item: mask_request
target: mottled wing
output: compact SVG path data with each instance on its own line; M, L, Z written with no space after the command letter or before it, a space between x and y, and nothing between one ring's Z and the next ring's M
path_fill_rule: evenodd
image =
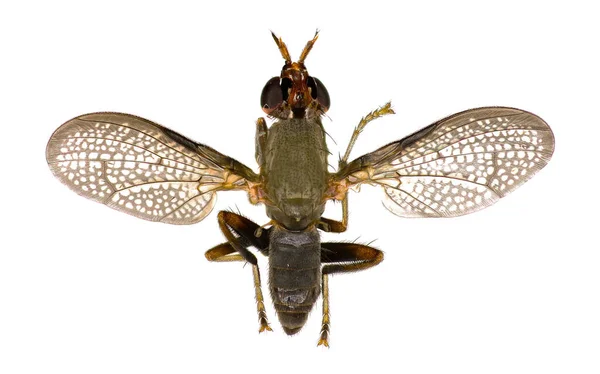
M485 107L458 113L437 122L399 141L387 145L352 162L337 174L338 181L345 181L348 187L362 183L383 185L387 198L384 205L395 214L405 217L453 217L471 213L491 205L520 186L548 163L554 151L554 136L548 125L538 116L519 109L499 107Z
M202 220L213 209L218 189L246 189L246 181L242 175L237 175L231 170L240 170L245 177L256 175L238 162L206 146L194 142L166 128L145 119L126 114L114 113L95 113L80 116L67 122L55 131L48 143L46 153L47 162L54 175L76 193L120 211L147 220L175 224L190 224Z

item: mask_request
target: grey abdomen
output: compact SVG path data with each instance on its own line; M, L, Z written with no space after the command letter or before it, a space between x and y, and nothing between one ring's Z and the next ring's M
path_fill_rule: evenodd
M320 241L318 232L314 229L301 232L294 232L278 228L273 231L270 239L269 256L270 267L269 272L269 287L279 320L285 332L290 335L299 331L305 323L308 315L320 294L320 275L321 271L320 250Z
M276 293L274 297L275 308L280 322L284 330L287 334L291 335L299 331L304 325L307 320L308 315L319 296L320 290L320 267L307 269L275 269L272 273L272 293Z

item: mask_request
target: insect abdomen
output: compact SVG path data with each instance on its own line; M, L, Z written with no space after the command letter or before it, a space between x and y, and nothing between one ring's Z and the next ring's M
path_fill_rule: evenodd
M306 322L308 314L311 310L320 293L320 275L321 271L320 250L320 239L316 229L298 232L277 228L271 235L269 254L270 267L269 272L269 283L271 294L279 320L285 332L290 335L294 334L300 330Z

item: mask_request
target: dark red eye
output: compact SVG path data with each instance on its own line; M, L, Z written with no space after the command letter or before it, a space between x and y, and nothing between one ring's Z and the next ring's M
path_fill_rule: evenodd
M280 77L273 77L266 83L262 91L261 96L261 106L263 110L266 114L269 114L280 105L283 101L283 96L282 89L280 85Z
M330 98L327 90L321 81L317 78L313 77L309 77L307 81L307 85L311 90L311 97L317 101L326 112L330 106Z

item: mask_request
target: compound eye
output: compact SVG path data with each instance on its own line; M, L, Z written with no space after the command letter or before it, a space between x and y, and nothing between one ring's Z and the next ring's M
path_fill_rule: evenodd
M311 97L319 103L322 108L326 111L330 108L330 98L327 90L321 81L317 78L313 77L309 77L307 81L308 86L311 90Z
M283 97L282 88L280 84L280 77L273 77L266 83L262 91L261 96L261 106L263 110L266 114L270 114L274 110L283 102Z

